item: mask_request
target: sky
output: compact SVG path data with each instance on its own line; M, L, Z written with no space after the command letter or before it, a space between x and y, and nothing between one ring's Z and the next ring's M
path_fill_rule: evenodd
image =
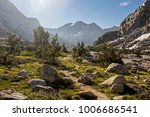
M10 0L22 13L28 17L32 17L37 18L42 26L50 28L57 28L67 23L74 23L78 21L82 21L86 23L92 23L94 22L103 28L107 28L116 25L114 26L119 26L123 19L131 13L137 8L145 1L143 0Z

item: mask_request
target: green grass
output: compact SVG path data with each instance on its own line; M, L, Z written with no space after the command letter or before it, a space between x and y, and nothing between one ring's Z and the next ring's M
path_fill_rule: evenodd
M39 69L42 64L39 60L31 56L26 56L26 54L22 54L22 56L17 56L16 58L20 60L26 61L27 59L27 62L21 64L8 67L1 65L0 68L0 76L7 75L5 76L9 76L9 78L8 80L4 80L0 78L0 91L3 90L11 89L16 91L22 93L28 97L28 99L37 100L41 100L46 99L44 100L63 99L71 99L72 96L76 95L79 90L79 88L74 86L66 88L63 88L58 91L58 96L54 97L50 94L49 94L42 92L32 92L31 88L27 86L27 82L32 79L40 79L41 77L39 73ZM62 55L60 61L61 65L57 66L55 66L57 70L61 70L62 66L64 66L70 72L76 72L75 77L79 78L81 74L85 73L85 70L89 68L96 68L96 71L101 74L103 75L101 76L97 76L97 77L92 85L92 87L96 89L101 92L105 93L110 99L113 99L114 96L119 96L116 94L112 94L110 90L110 88L105 88L101 87L101 83L107 79L113 76L117 75L118 74L110 73L104 73L104 72L106 69L97 64L89 63L78 63L73 60L66 60L62 58L69 56L70 58L70 53L61 53ZM145 83L144 80L145 79L150 78L150 73L145 72L141 72L137 74L124 75L127 80L129 84L130 83L142 89L138 90L142 92L142 94L132 95L127 94L123 95L128 99L131 100L135 99L139 99L146 95L149 92L150 88L150 84ZM25 80L21 81L17 84L12 83L12 80L16 77L17 73L21 71L21 70L25 70L29 73L29 77ZM142 78L139 80L137 80L133 77L137 76L137 75ZM61 77L66 77L62 74L60 74Z

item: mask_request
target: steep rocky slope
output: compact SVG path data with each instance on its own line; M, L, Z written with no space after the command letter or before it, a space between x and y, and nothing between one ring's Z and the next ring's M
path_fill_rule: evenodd
M142 5L126 18L124 20L121 24L118 31L109 32L105 34L97 40L94 44L95 45L99 45L103 42L106 42L111 45L114 46L121 48L124 47L128 49L136 49L146 51L150 50L150 0L146 0Z
M39 25L40 27L40 25L37 19L32 18L28 18L21 13L10 1L6 0L0 0L0 37L4 37L8 35L10 33L15 32L25 40L31 40L33 36L33 29L37 28Z

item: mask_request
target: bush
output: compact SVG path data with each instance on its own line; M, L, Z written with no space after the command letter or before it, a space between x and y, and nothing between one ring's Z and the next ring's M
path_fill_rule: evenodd
M122 50L111 47L106 44L102 44L99 48L98 61L101 65L107 67L109 64L114 63L118 63L122 64L123 63L122 60L123 51Z

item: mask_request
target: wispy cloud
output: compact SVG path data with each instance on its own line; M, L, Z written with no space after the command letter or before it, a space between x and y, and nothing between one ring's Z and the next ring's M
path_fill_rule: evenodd
M120 6L123 7L127 7L130 3L130 1L128 0L129 1L120 2Z

